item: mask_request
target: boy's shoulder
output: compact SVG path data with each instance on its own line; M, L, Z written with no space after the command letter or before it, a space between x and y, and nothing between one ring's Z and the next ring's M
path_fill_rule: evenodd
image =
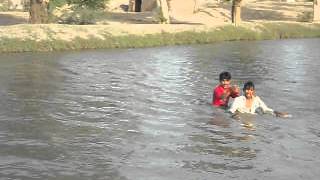
M256 95L254 98L256 101L261 101L261 98L260 97Z
M245 96L241 95L242 96L235 97L234 100L236 101L237 99L237 101L241 100L245 100L246 99Z
M253 97L257 98L255 99L262 99L257 95Z
M222 85L220 84L219 84L215 86L214 89L214 90L223 89Z
M214 89L213 91L215 94L219 94L224 92L224 88L220 85L217 85Z

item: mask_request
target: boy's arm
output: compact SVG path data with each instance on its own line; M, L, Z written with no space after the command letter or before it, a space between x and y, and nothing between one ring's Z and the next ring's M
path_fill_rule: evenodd
M238 86L235 85L230 88L231 94L229 95L233 98L237 98L236 97L240 96L240 91Z
M220 102L225 98L223 98L224 92L222 91L217 87L214 89L213 96L213 104L215 104L215 105L223 103L224 102Z
M233 102L229 110L229 112L231 112L232 114L236 114L235 113L238 109L240 105L239 103L240 103L238 98L236 98Z
M292 117L292 115L286 112L284 112L274 111L273 113L276 117L287 118Z
M259 102L260 106L264 112L265 113L269 113L277 117L287 118L293 116L291 115L290 114L286 112L282 112L276 111L272 109L267 107L263 101L259 98Z
M274 112L274 110L268 107L267 106L258 96L259 105L261 109L262 109L264 113L269 113L273 114Z

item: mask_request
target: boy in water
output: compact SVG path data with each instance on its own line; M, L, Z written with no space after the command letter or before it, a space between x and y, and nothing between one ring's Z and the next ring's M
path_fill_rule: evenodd
M253 82L249 81L244 84L243 90L244 94L244 95L237 97L236 97L229 110L232 113L234 118L239 119L238 115L239 113L243 113L256 114L257 110L261 109L263 113L269 113L274 115L278 117L287 117L291 116L287 113L286 113L275 111L272 109L266 106L266 105L260 98L260 97L255 95L255 87Z
M229 99L230 97L234 98L239 96L239 88L236 86L231 86L231 74L228 72L222 72L221 74L220 72L219 78L220 84L216 86L213 92L213 97L212 104L213 106L227 108L228 106Z

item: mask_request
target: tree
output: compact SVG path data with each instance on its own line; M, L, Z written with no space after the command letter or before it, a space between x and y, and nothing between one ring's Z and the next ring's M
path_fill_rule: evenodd
M109 0L68 0L66 1L70 4L74 4L77 5L81 7L85 7L93 9L101 9L105 8L106 2Z
M49 0L30 0L30 7L29 14L30 12L30 17L29 19L30 23L35 24L47 23L48 21L48 6Z
M49 1L51 1L49 6L54 6L66 4L66 3L76 5L80 7L87 8L96 9L100 9L104 8L106 3L109 0L30 0L30 9L29 11L30 15L29 19L30 23L35 24L49 23L48 22L48 17ZM53 8L55 7L50 7Z
M320 22L320 3L318 1L320 0L314 0L313 5L313 22Z
M193 13L197 13L199 10L199 3L197 1L199 0L194 0L194 6Z
M233 0L232 3L232 7L231 14L232 24L233 22L236 26L237 25L241 23L241 4L242 0Z
M161 23L170 24L169 9L167 0L157 0L157 6L159 13L158 11L159 15L159 18Z

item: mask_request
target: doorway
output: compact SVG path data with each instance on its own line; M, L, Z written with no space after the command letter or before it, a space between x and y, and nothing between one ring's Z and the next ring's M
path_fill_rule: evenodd
M135 12L141 12L142 0L135 0Z

